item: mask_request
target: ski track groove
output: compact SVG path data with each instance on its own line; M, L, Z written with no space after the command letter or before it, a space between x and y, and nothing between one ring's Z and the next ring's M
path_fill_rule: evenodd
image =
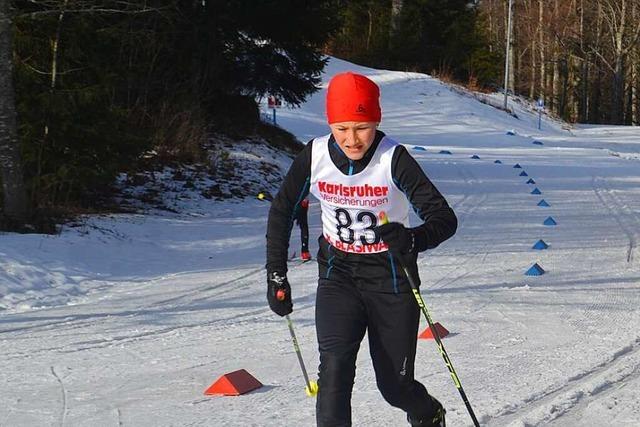
M553 425L576 425L574 424L566 424L567 420L564 418L570 417L593 402L602 399L602 396L610 393L616 384L635 380L640 378L640 365L635 365L632 371L619 380L611 382L604 382L586 394L579 395L580 399L577 400L575 404L561 412L551 421Z
M633 246L630 251L627 258L627 262L631 264L634 260L636 250L638 246L638 238L639 234L636 230L640 229L640 219L634 211L630 208L628 204L621 199L617 191L609 188L607 193L614 202L617 208L625 214L621 218L627 219L627 229L632 236Z
M205 286L200 288L194 289L177 296L163 300L157 301L156 304L162 304L182 301L184 298L204 292L224 287L250 277L264 271L264 267L261 266L246 273L242 275L226 281L212 285L208 284Z
M61 427L63 427L66 423L66 419L68 410L67 401L67 391L62 380L55 370L54 366L50 366L50 370L52 374L55 378L59 384L61 388L62 400L62 408L61 413L59 419Z
M545 416L534 425L544 426L570 412L578 405L586 403L586 399L596 399L597 395L626 380L640 376L640 365L632 363L635 357L640 357L640 338L636 338L632 343L623 347L617 351L608 359L594 366L590 369L567 378L565 383L534 394L525 399L520 403L506 406L495 415L489 417L487 425L511 426L515 425L532 426L527 422L527 416L539 410L548 409ZM591 387L587 384L598 375L609 377L617 373L619 374L615 381L601 380ZM630 360L630 366L619 366ZM585 392L584 387L589 387ZM515 424L518 420L522 423Z
M227 294L231 291L237 291L246 289L252 287L252 281L247 281L239 282L253 276L256 272L252 274L248 274L226 282L210 287L201 288L199 292L191 292L190 295L198 294L198 297L192 299L187 302L189 305L209 300L215 297ZM309 263L305 262L303 263L297 263L289 265L289 270L291 271ZM261 272L264 271L264 267L260 267L257 272ZM161 301L154 304L161 304L167 301ZM238 284L232 288L228 286L233 284ZM178 299L187 295L175 298ZM169 306L172 308L176 306Z
M631 265L634 258L634 252L637 246L636 235L632 230L638 227L638 221L630 210L627 205L621 203L618 197L614 195L613 191L608 187L604 178L596 176L592 180L592 187L594 192L600 201L606 208L617 223L622 231L627 235L629 242L626 259L627 263ZM629 227L629 223L625 224L627 215L635 219L636 224ZM626 215L624 216L620 215L619 211L623 211Z
M205 326L214 327L218 324L226 325L232 319L236 325L253 322L257 319L265 318L271 314L270 309L266 305L258 310L247 311L240 315L215 319L205 322L198 322L176 326L135 334L97 340L80 341L61 346L35 350L31 349L27 354L31 356L53 351L65 354L108 347L117 344L121 345L127 343L136 342L151 337L158 337L162 335L173 333L178 330L186 330ZM233 279L217 284L213 287L209 286L205 289L200 288L201 292L205 290L215 290L248 278L263 270L263 266L258 269L251 271ZM64 323L68 323L73 326L71 330L85 329L86 325L95 325L96 316L89 315L76 322L65 319ZM22 352L18 353L8 353L3 356L8 360L25 357L27 353ZM175 305L160 307L156 305L169 300L163 300L158 302L152 301L155 310L164 311L168 308L175 308ZM189 300L186 305L204 300L211 299L211 294L201 298ZM315 302L300 304L299 309L311 307ZM117 313L110 313L99 317L119 317ZM245 286L232 288L232 290L238 290L249 288L249 283ZM291 268L295 268L309 263L294 264ZM138 314L133 314L125 317L135 318ZM198 292L190 291L188 295L194 295ZM168 299L173 302L180 297ZM45 327L51 324L41 326ZM33 337L29 335L28 339Z
M259 267L239 276L223 282L211 285L208 285L191 290L178 296L154 302L154 304L163 304L176 302L180 302L191 296L197 295L200 297L188 300L188 303L192 303L201 301L227 293L224 289L245 279L251 278L256 275L265 271L264 265ZM307 262L298 262L292 263L289 261L290 264L289 269L291 270L307 264ZM243 288L250 286L251 282L247 282ZM209 294L206 293L213 291L222 291ZM233 290L242 289L238 287L234 287ZM173 305L169 307L175 307L179 305Z
M14 359L16 358L21 359L28 355L46 354L53 351L63 354L67 354L90 350L98 349L130 343L134 343L149 338L155 338L181 330L185 330L204 327L213 327L214 331L216 324L221 324L220 328L225 329L231 319L235 326L241 326L247 324L253 324L256 320L268 318L271 314L270 307L265 307L248 312L241 315L235 315L206 322L197 322L164 328L156 330L134 334L101 339L76 342L61 346L41 349L38 350L32 349L27 353L8 353L4 356L6 360ZM302 305L298 305L298 310L310 308L314 303L307 303Z
M473 191L474 184L483 182L476 177L476 175L464 166L454 162L459 175L464 181L469 190L463 194L463 198L451 207L457 212L461 212L458 216L458 230L462 229L466 221L489 199L489 195L484 192L479 195ZM425 286L425 290L436 290L448 287L456 283L462 279L472 274L477 265L483 265L490 252L487 250L493 246L487 244L484 251L471 253L465 251L463 262L452 265L452 269L448 271L437 280L428 286ZM465 207L470 204L469 208L462 210ZM456 273L452 278L451 273Z
M123 317L117 313L103 313L95 315L67 316L62 320L51 321L47 321L43 324L38 324L39 320L35 320L36 324L5 329L0 331L0 335L18 332L27 332L31 333L25 339L32 339L31 334L35 332L47 331L52 329L56 329L63 325L73 327L64 329L69 332L78 329L82 329L87 325L93 324L97 318L114 317ZM198 302L204 301L216 296L222 295L229 292L229 290L211 294L189 300L186 304L176 304L165 306L157 307L158 305L169 302L177 301L186 297L199 294L211 290L216 290L252 276L259 272L264 270L264 266L232 279L212 286L208 285L206 287L193 290L179 296L159 301L153 301L154 310L160 312L164 311L168 308L176 308ZM242 286L232 288L232 290L242 290L250 287L251 283L247 282ZM141 314L139 313L133 313L124 317L133 319ZM296 268L308 263L302 263L300 264L294 264L290 269ZM216 320L212 322L230 320L225 318ZM55 309L60 307L53 307L50 309Z
M154 305L156 305L178 301L186 297L197 294L203 291L215 289L232 284L238 281L252 276L263 270L263 267L252 270L242 275L218 284L210 285L209 284L204 287L191 290L178 296L154 302ZM69 323L75 323L79 316L67 316L64 320L52 321L42 324L37 324L0 330L0 334L22 331L27 331L32 332L38 329L54 328ZM162 277L164 278L150 280L147 284L153 285L160 281L169 279L169 277ZM85 321L85 323L90 323L94 321L96 316L90 316L89 319L79 319ZM178 273L170 277L184 275L184 273ZM174 308L180 306L177 304L169 307ZM58 307L51 307L51 310L60 308ZM132 317L136 317L133 313ZM105 316L110 316L110 313Z
M570 306L572 302L565 299L563 295L556 293L554 297L557 303L566 303L565 308L558 312L558 316L574 327L576 331L585 333L585 320L590 320L590 324L597 324L601 327L605 328L618 323L628 321L628 312L615 308L628 305L630 296L619 286L615 286L615 277L609 283L605 283L594 293L590 294L591 298L579 311L574 309L568 312L566 307ZM602 177L594 176L592 180L592 189L600 204L610 212L619 228L626 236L629 242L626 257L627 267L630 268L637 240L633 231L634 227L624 221L619 213L622 209L623 203L613 196L612 192ZM640 222L630 209L626 213L638 223L636 228L640 229ZM593 322L594 316L598 316L597 322ZM576 255L577 250L572 252L572 256Z

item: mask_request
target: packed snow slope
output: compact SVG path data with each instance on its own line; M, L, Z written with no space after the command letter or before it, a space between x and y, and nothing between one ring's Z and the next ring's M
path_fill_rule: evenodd
M510 101L517 118L479 102L473 96L424 74L372 70L332 58L323 76L324 86L337 71L354 70L368 75L382 87L383 131L407 146L453 207L461 222L456 236L419 258L423 294L432 316L451 332L443 341L482 426L640 426L640 132L638 128L585 126L571 129L544 116L541 130L537 130L537 114L524 102ZM307 396L285 321L269 311L265 301L264 240L268 204L255 200L220 202L184 198L181 214L155 213L88 218L82 227L65 227L59 236L1 234L0 239L0 426L314 426L314 399ZM289 274L294 300L293 320L308 369L315 379L318 361L314 325L316 264L291 262ZM377 391L365 340L360 353L352 403L354 426L407 426L403 412L387 405ZM466 409L433 342L420 339L415 374L448 409L448 426L471 426ZM323 91L297 109L277 111L278 123L304 140L329 132L324 120ZM203 396L203 391L222 374L245 368L265 386L240 397ZM318 204L313 200L310 209L311 234L320 235ZM254 147L251 155L286 164L291 160ZM536 262L546 273L539 276L524 275ZM541 239L550 246L542 251L531 248ZM300 249L294 228L291 251ZM543 225L551 216L557 225Z

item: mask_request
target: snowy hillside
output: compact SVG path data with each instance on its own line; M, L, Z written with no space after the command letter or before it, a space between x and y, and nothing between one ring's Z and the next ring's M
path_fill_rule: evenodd
M325 85L334 73L351 70L367 74L382 87L383 131L406 146L449 201L460 219L459 233L438 248L421 255L419 262L424 297L434 318L452 332L443 341L482 426L640 426L640 132L639 128L586 126L565 130L562 124L545 120L539 132L536 113L513 103L518 119L480 102L427 75L367 69L332 58L323 77ZM265 300L264 238L268 205L257 200L238 202L183 197L175 203L181 211L90 218L80 227L65 227L59 236L0 234L0 382L0 426L107 426L314 426L314 398L307 398L285 321L270 312ZM353 399L353 426L405 426L404 413L388 406L378 392L365 341L359 356ZM318 359L314 329L315 263L291 264L289 278L293 288L295 327L310 374L315 378ZM448 426L473 425L433 342L420 339L415 374L448 409ZM323 90L297 110L278 110L278 123L304 141L326 133ZM245 368L265 386L240 397L208 397L202 392L222 374ZM310 211L311 234L319 236L318 203L312 200ZM256 154L286 166L290 158L262 151ZM525 276L535 262L547 272L540 276ZM540 251L531 247L541 239L550 246ZM295 231L291 251L300 249Z

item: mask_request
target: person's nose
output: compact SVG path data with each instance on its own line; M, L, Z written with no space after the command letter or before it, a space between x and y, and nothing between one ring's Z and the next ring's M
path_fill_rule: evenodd
M347 136L346 139L347 145L352 146L356 144L358 140L356 130L350 130L347 132Z

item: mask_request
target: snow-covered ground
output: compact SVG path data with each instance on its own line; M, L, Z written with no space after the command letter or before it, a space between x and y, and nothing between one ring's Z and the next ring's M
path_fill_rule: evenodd
M335 72L350 69L369 75L382 86L383 131L407 146L455 209L461 224L455 237L419 258L423 295L434 318L452 332L443 341L482 426L639 426L640 420L640 128L588 125L572 128L545 118L539 132L536 113L511 101L519 120L423 74L371 70L332 58L324 77L325 84ZM265 301L264 238L268 204L254 200L240 202L184 199L181 214L159 213L88 218L81 227L65 227L58 236L0 234L0 422L0 426L107 426L314 426L314 399L307 397L285 321L269 311ZM353 400L354 426L406 426L403 413L386 405L378 393L365 342L359 357ZM416 376L448 408L448 425L458 427L472 424L433 341L419 340ZM314 378L317 364L314 323L315 264L309 263L289 268L295 305L292 317L307 365ZM326 133L323 91L296 110L278 110L278 123L303 140ZM265 386L240 397L207 397L202 392L222 374L245 368ZM317 202L311 204L311 234L320 235ZM536 262L547 272L537 277L523 275ZM546 250L531 249L540 238L550 245ZM557 226L542 225L549 215L557 221ZM260 152L278 163L288 159ZM299 249L295 229L291 251ZM550 207L537 206L543 198Z

